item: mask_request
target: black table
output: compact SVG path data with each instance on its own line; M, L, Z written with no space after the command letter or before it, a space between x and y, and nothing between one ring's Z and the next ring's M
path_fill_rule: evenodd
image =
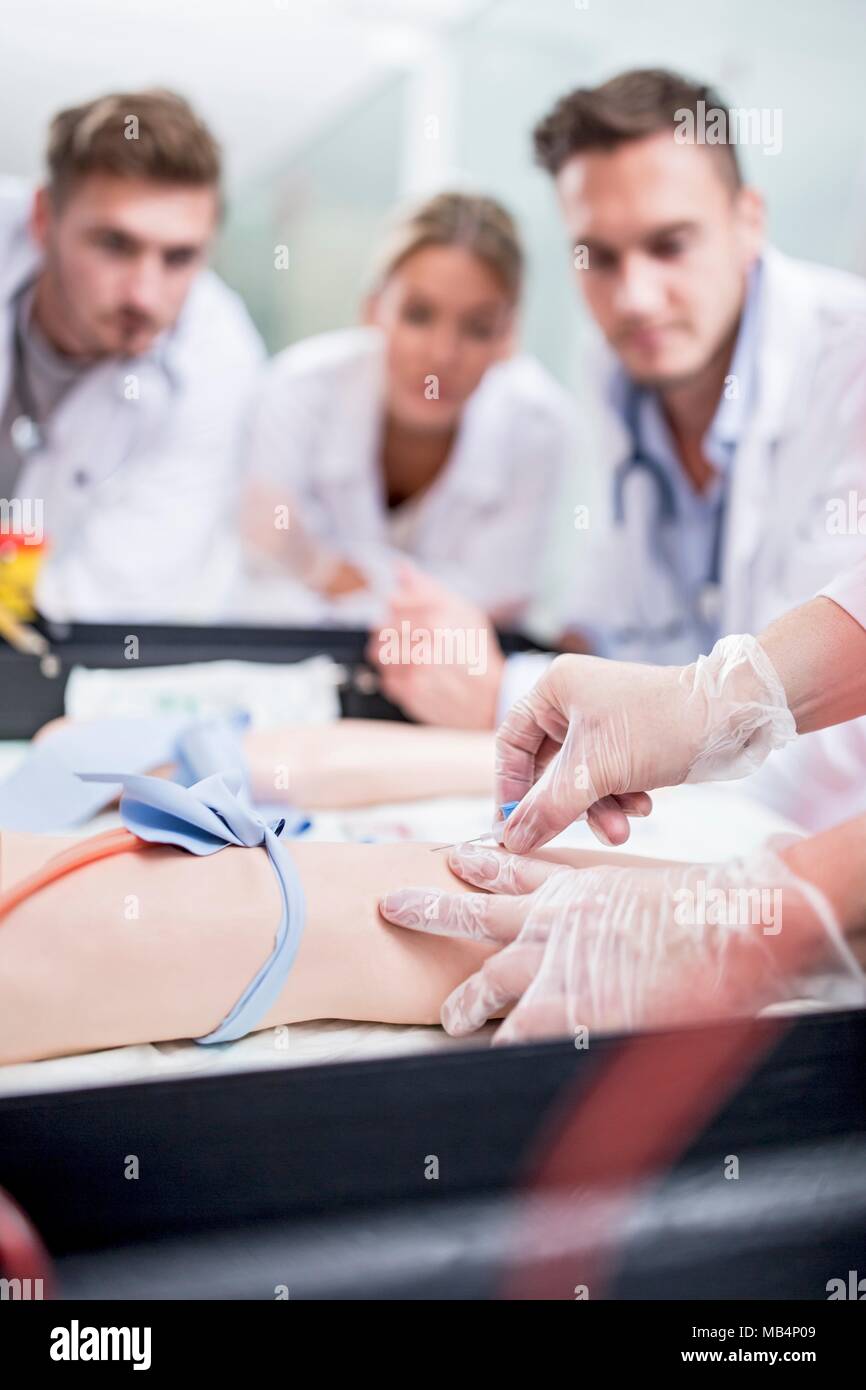
M651 1049L660 1039L647 1035L637 1039L600 1039L583 1053L566 1043L549 1043L163 1081L0 1099L0 1181L26 1208L55 1257L62 1290L69 1298L273 1298L274 1283L289 1282L292 1298L485 1298L509 1288L532 1290L534 1274L514 1246L517 1200L538 1160L539 1142L555 1116L574 1114L623 1049ZM866 1014L855 1012L801 1016L791 1027L758 1024L761 1056L653 1177L652 1189L634 1206L626 1231L612 1231L616 1262L602 1295L620 1298L826 1298L827 1281L866 1266ZM582 1269L584 1229L558 1225L565 1247L563 1298L572 1298L573 1273ZM662 1037L681 1056L730 1036L730 1024ZM633 1095L621 1118L644 1106L641 1124L653 1124L653 1102ZM574 1200L561 1184L537 1189L548 1203ZM123 1164L131 1153L140 1159L140 1179L126 1181ZM732 1155L740 1166L736 1182L723 1176ZM438 1160L438 1179L425 1178L431 1156ZM615 1156L604 1181L621 1180Z

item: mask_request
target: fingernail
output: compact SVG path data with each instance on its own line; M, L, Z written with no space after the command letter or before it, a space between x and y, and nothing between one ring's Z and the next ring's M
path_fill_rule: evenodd
M456 846L449 856L449 866L457 870L465 866L470 867L474 878L481 878L492 881L498 877L499 869L499 862L496 856L488 850L480 849L476 846Z
M385 895L379 902L379 912L384 920L402 927L440 935L448 934L443 925L449 917L450 895L433 886L420 886L399 890Z
M435 914L435 903L441 895L437 889L405 889L385 895L380 901L379 906L380 913L386 920L403 927L415 927L424 926Z
M402 905L402 896L398 893L393 893L387 895L380 900L379 907L381 913L389 918L395 916L399 911Z

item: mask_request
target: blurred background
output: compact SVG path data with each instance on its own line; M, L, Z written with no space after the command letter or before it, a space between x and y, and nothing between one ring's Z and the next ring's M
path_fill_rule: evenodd
M866 272L866 133L861 115L864 0L727 0L723 6L688 7L676 0L338 0L123 0L4 0L0 22L3 82L0 92L0 173L38 177L45 128L52 111L106 90L156 83L177 87L197 105L222 139L227 157L230 210L218 259L221 271L244 296L272 351L308 334L353 323L372 246L391 205L409 196L452 185L493 192L516 212L529 247L530 267L524 341L562 381L574 386L575 349L581 325L549 179L531 164L529 134L533 124L563 91L633 65L669 65L715 82L734 105L782 108L784 148L776 156L745 148L746 169L769 197L772 237L785 251ZM289 270L274 271L274 246L289 247Z
M667 65L715 83L734 106L782 108L784 144L775 156L753 146L742 149L747 172L768 197L772 238L789 253L866 273L866 137L861 111L864 0L727 0L723 6L687 7L678 0L317 0L105 0L4 0L0 28L4 80L0 92L0 174L39 176L45 126L54 110L104 91L164 83L191 98L224 142L228 172L229 209L217 266L244 297L271 350L356 320L371 251L390 208L414 195L453 185L499 196L518 217L530 253L523 344L580 398L578 355L583 322L549 178L531 163L530 128L561 93L631 66ZM288 269L275 270L275 247L288 247Z

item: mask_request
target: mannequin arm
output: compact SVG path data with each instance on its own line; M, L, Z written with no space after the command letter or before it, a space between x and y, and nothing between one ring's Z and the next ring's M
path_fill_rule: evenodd
M866 631L845 608L829 597L820 596L778 618L759 638L782 681L789 707L794 717L800 734L842 723L866 713Z
M493 795L493 737L491 733L441 729L381 720L340 720L333 723L304 725L246 733L243 742L255 797L265 802L279 799L281 786L287 798L303 809L346 808L377 803L452 795Z
M228 848L206 859L162 846L117 856L83 868L41 890L0 921L0 1064L132 1044L204 1036L223 1018L271 950L280 910L277 882L264 850ZM448 869L445 855L411 842L369 845L296 843L288 847L300 871L307 904L307 923L300 950L279 999L260 1026L329 1018L436 1025L443 999L490 954L490 946L404 931L382 921L376 904L385 893L410 883L470 892ZM0 889L7 889L74 841L68 838L6 833L0 835ZM604 852L547 852L552 859L578 866L596 862ZM628 856L607 855L607 859L630 863Z
M268 803L284 800L306 810L351 808L385 802L453 795L493 795L493 737L491 733L426 727L393 721L343 719L321 724L290 724L277 728L247 731L243 736L242 745L255 799ZM34 743L74 721L64 717L49 722L36 733ZM149 769L155 775L170 776L171 766Z

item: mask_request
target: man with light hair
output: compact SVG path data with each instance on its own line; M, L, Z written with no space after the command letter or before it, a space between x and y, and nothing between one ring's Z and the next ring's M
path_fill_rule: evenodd
M51 123L47 152L47 180L35 193L10 180L0 184L0 312L6 320L0 340L0 493L4 531L16 516L40 520L32 535L4 537L9 551L45 540L45 557L38 568L32 597L41 613L61 620L201 620L218 613L232 578L237 443L249 394L264 350L241 300L205 266L221 213L219 148L207 127L181 97L164 90L105 96L59 113Z

